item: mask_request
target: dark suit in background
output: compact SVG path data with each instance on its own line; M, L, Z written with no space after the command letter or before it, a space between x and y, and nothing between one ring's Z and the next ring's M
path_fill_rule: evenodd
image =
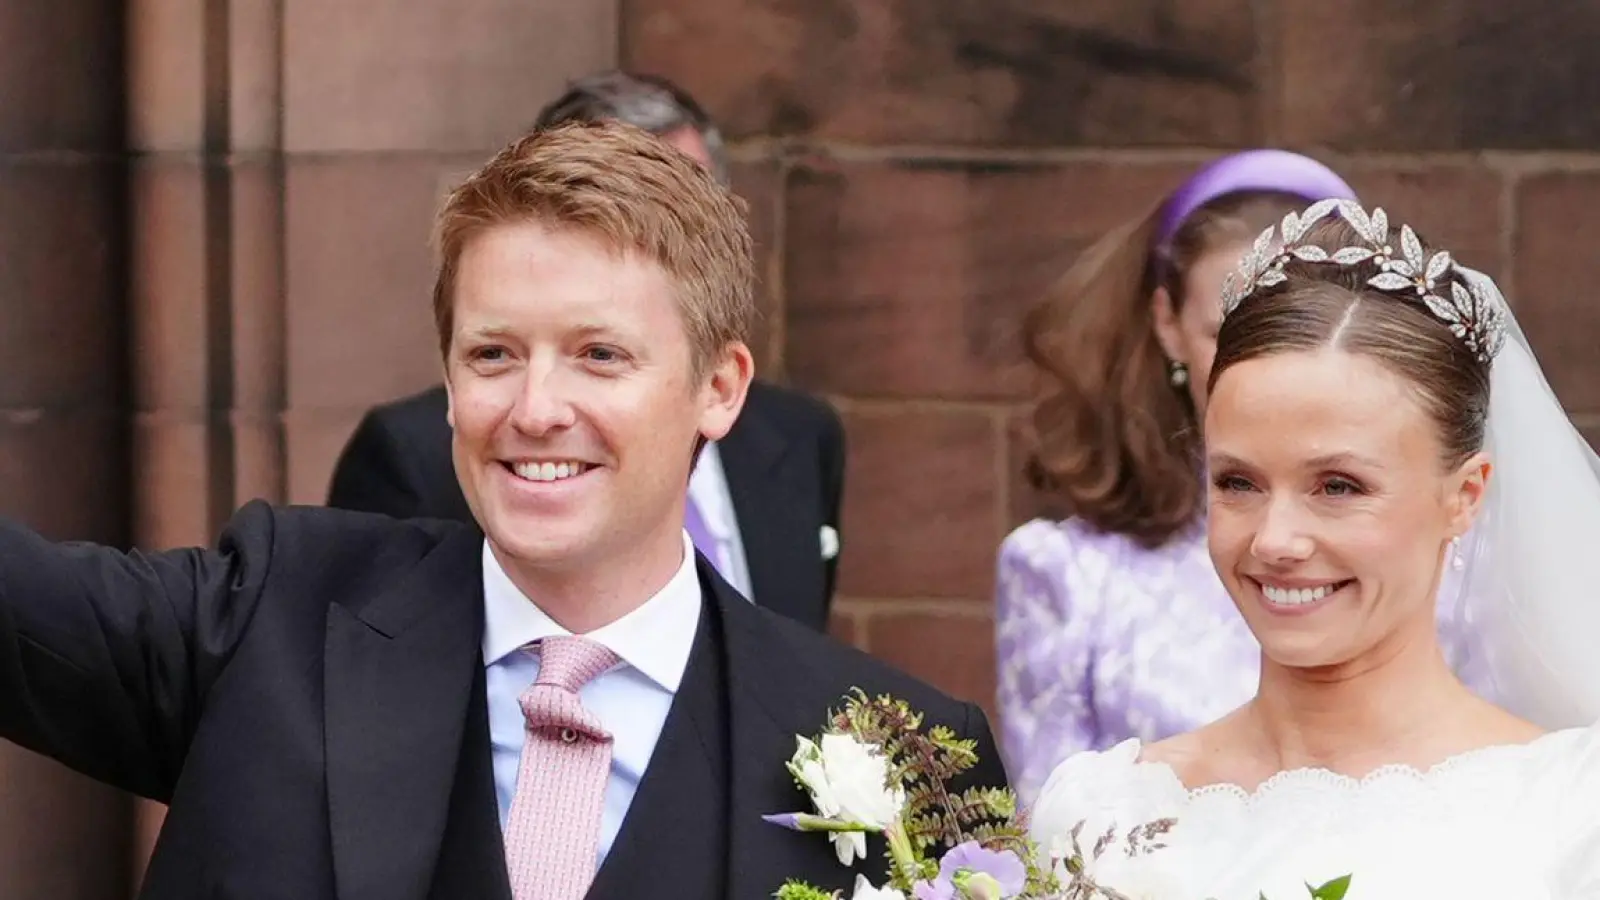
M238 512L216 549L128 555L102 547L50 543L18 525L0 519L0 735L112 785L170 805L141 897L257 900L509 900L492 773L484 679L483 537L472 527L312 508L277 510L256 501ZM789 877L847 890L854 872L841 867L824 835L794 833L760 821L761 814L802 810L807 802L784 767L799 734L814 734L851 688L897 695L981 744L980 784L1005 784L984 715L854 650L752 605L729 589L701 558L702 615L684 677L627 818L588 895L595 900L661 896L739 900L768 896Z
M716 444L734 509L756 603L820 631L826 629L834 589L845 460L845 440L838 414L822 400L758 380L751 385L744 409L732 430ZM404 517L432 517L473 523L452 463L445 388L440 387L369 410L343 451L332 476L328 506ZM825 546L824 529L830 529L835 539L831 547Z

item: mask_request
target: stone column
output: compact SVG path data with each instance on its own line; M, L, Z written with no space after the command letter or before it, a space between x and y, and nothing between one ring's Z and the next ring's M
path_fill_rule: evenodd
M616 64L617 3L584 0L284 0L283 141L285 165L286 415L287 493L293 503L322 503L336 456L366 408L430 386L441 377L429 303L433 266L429 237L433 217L447 188L532 123L539 108L578 75Z
M426 241L436 203L450 181L530 123L540 102L577 74L612 63L616 44L614 4L516 0L134 0L129 25L130 140L133 150L133 306L136 410L134 540L150 548L209 543L238 504L253 498L321 504L335 456L364 408L425 386L437 378L438 363L427 304L433 266ZM159 806L141 806L134 863L137 879L163 819Z
M27 523L50 537L125 544L129 538L125 305L125 170L122 156L122 4L111 0L47 3L30 0L0 0L0 80L6 99L0 106L0 513ZM109 900L125 891L127 799L9 743L0 742L0 897L49 897L64 900Z
M131 283L135 400L133 516L135 543L151 549L210 544L236 506L249 499L283 500L283 173L281 145L282 0L210 0L204 4L143 0L129 5L129 141L132 154L132 254ZM133 872L136 883L163 819L160 805L140 803Z

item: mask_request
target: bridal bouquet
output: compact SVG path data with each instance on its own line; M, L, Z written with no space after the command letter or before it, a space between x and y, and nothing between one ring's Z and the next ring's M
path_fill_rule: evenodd
M882 835L887 845L887 867L878 886L858 873L850 900L1139 900L1097 880L1098 861L1111 854L1131 858L1157 851L1176 820L1163 819L1126 831L1084 836L1081 825L1043 850L1030 838L1026 821L1011 790L981 787L958 789L951 783L977 763L976 744L939 725L923 730L922 716L894 697L869 698L857 690L817 737L797 736L797 750L786 766L800 789L809 796L813 811L767 815L766 822L803 832L816 832L831 841L841 864L848 867L867 856L867 835ZM776 900L843 900L839 894L791 880L775 892ZM1307 885L1312 900L1342 900L1350 878L1345 877L1316 888Z

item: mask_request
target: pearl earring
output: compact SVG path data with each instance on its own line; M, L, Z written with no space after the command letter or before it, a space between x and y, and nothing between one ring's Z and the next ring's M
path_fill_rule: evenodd
M1452 538L1450 542L1451 564L1454 569L1459 570L1465 568L1465 560L1464 555L1461 549L1461 541L1459 536Z
M1189 373L1187 367L1183 363L1176 361L1169 361L1169 381L1174 388L1181 388L1187 385L1189 380Z

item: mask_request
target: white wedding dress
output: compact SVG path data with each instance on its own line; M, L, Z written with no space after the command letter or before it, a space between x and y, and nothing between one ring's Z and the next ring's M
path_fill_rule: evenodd
M1120 841L1087 866L1090 876L1136 900L1307 900L1307 888L1349 874L1348 900L1571 900L1600 897L1600 726L1550 732L1531 743L1486 748L1457 756L1425 772L1391 765L1359 780L1311 768L1281 772L1252 792L1228 784L1186 789L1170 766L1140 761L1141 744L1132 739L1106 751L1078 753L1056 768L1033 810L1032 833L1045 849L1080 822L1082 850L1091 852L1097 836L1114 826L1119 834L1167 816L1176 819L1163 848L1130 858Z

